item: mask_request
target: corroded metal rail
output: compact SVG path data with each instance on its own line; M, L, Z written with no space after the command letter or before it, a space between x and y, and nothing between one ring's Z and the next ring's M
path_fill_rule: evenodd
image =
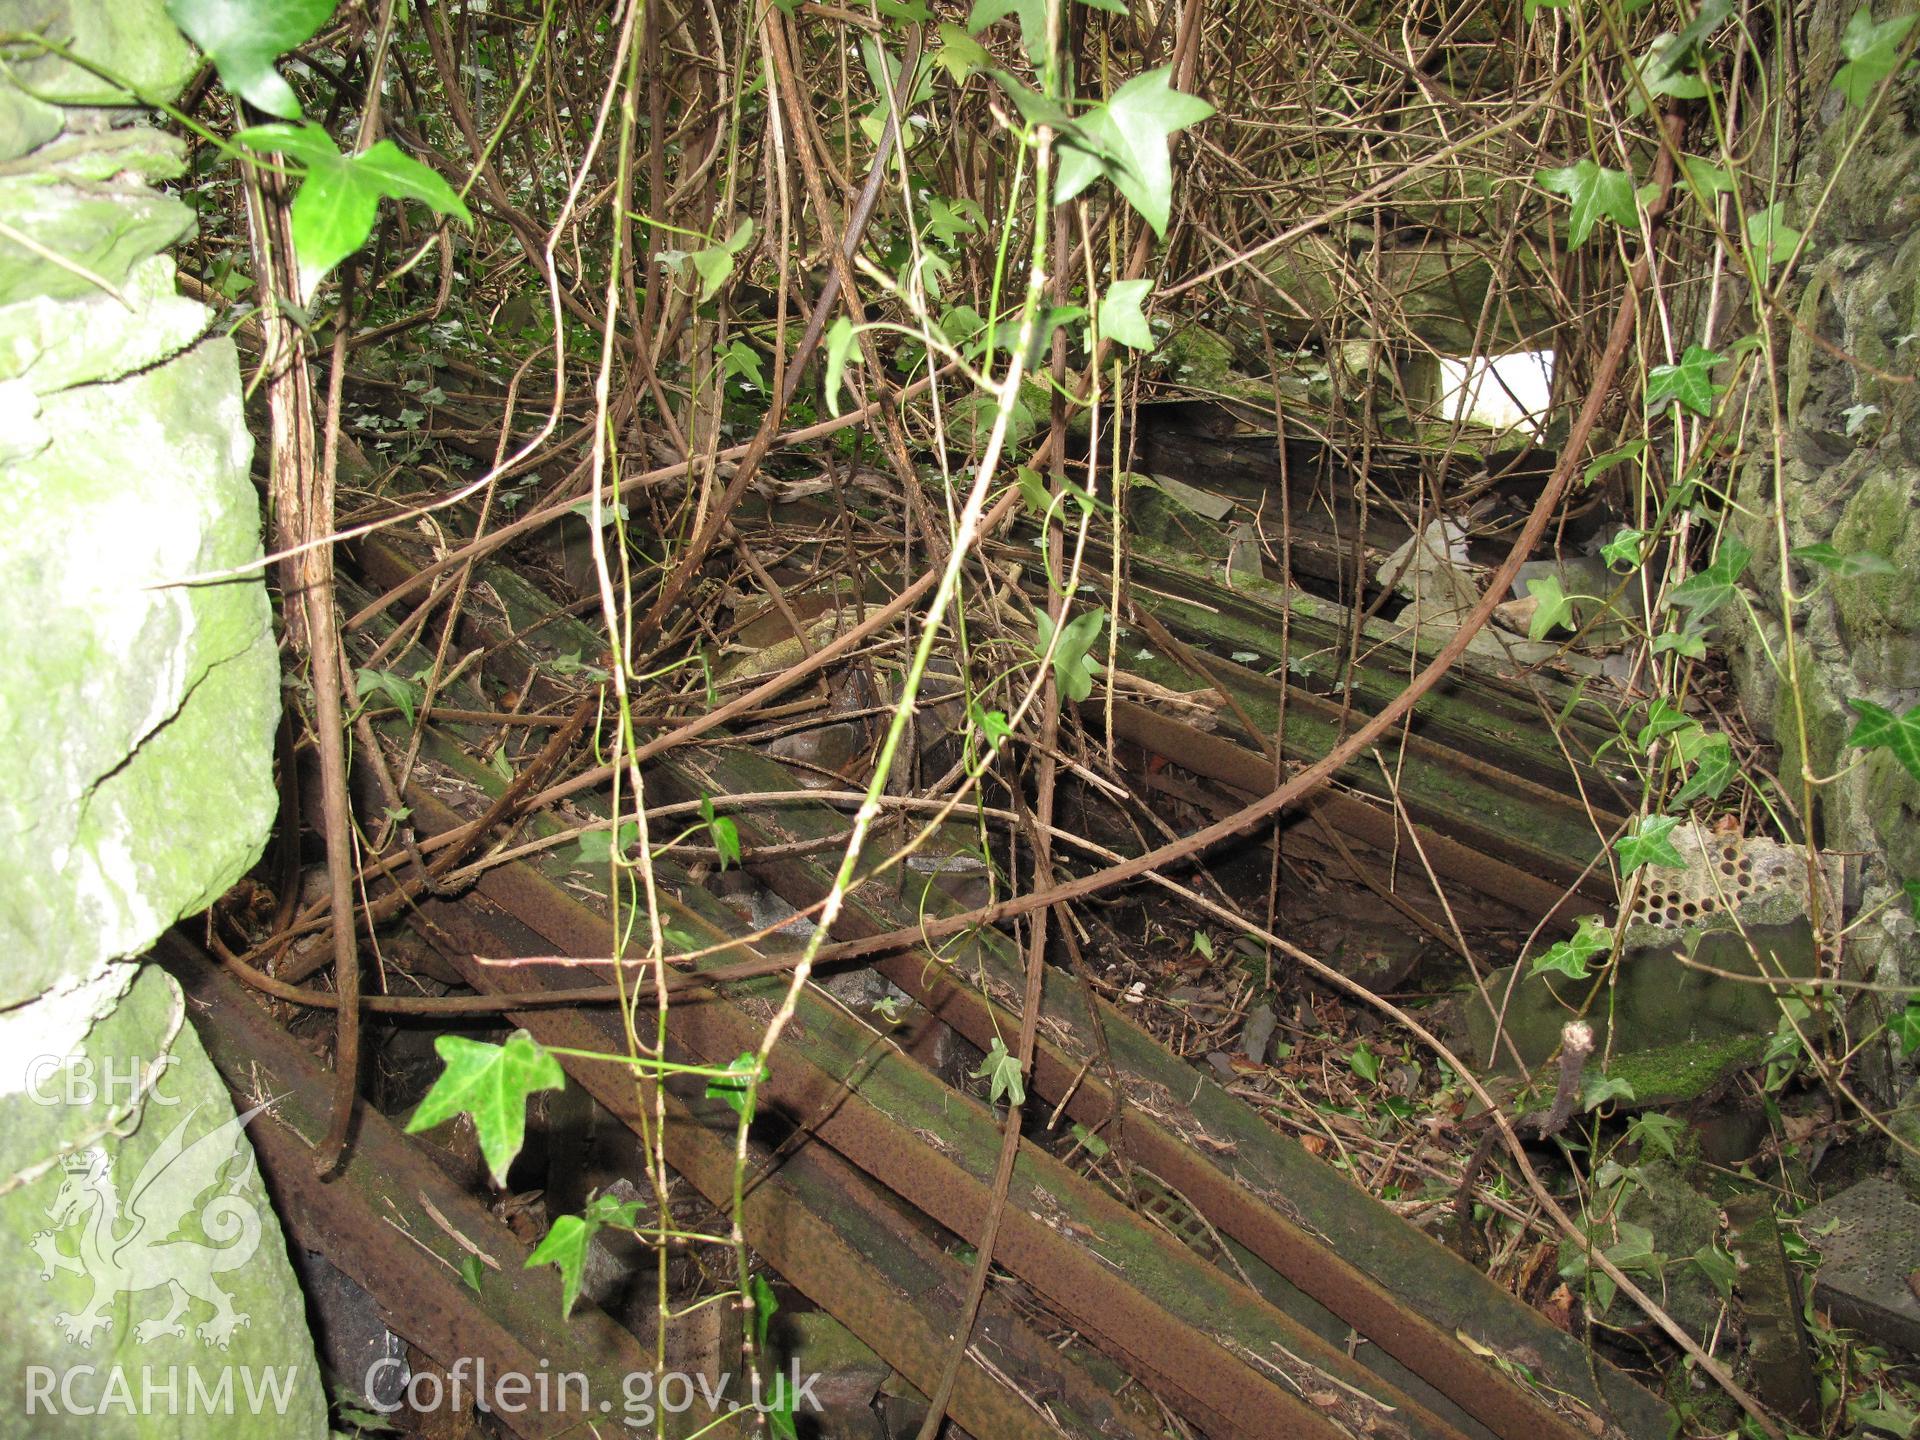
M1098 1024L1124 1081L1129 1144L1139 1162L1193 1204L1209 1226L1245 1251L1237 1274L1229 1276L1034 1144L1024 1144L998 1257L1066 1319L1214 1437L1364 1433L1548 1440L1658 1433L1666 1417L1657 1401L1312 1158L1104 1005L1092 1016L1075 990L1048 977L1045 1033L1032 1080L1035 1091L1090 1127L1111 1119L1116 1099L1089 1069ZM883 1037L810 990L764 1094L798 1130L946 1228L971 1239L985 1216L997 1125L977 1099L949 1089ZM581 970L477 966L475 953L604 955L611 929L605 910L564 862L549 856L493 868L479 883L481 901L426 906L422 926L478 989L580 984ZM1002 936L977 935L968 962L986 977L986 996L951 982L947 967L918 952L897 953L880 967L940 1020L982 1045L1018 1023L1001 1000L1018 995L1019 957ZM779 980L732 983L669 1012L674 1041L687 1055L722 1064L757 1041ZM531 676L530 642L578 651L593 635L562 620L531 625L553 608L504 570L487 576L504 614L470 618L472 636L518 684ZM837 835L844 818L813 802L739 818L749 852L786 847L757 871L796 904L818 898L825 874L788 842ZM729 748L693 760L667 755L656 773L685 794L799 789L773 761ZM738 926L702 889L686 885L674 905L674 925L722 941ZM850 934L894 929L915 910L868 887L843 922ZM430 752L480 807L498 780L430 736ZM568 1044L602 1021L532 1008L519 1017L535 1033ZM429 834L469 818L423 786L407 797ZM842 1318L871 1344L893 1327L863 1306ZM404 560L375 548L366 561L385 584ZM1483 1355L1510 1356L1538 1380L1534 1389ZM1372 1342L1358 1364L1340 1342L1350 1330ZM632 1082L622 1078L602 1103L632 1102ZM702 1161L688 1154L687 1173L702 1189ZM738 944L718 958L728 964L752 953Z

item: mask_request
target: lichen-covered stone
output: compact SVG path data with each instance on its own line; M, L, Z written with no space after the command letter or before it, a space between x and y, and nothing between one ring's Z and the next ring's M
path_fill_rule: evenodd
M326 1434L326 1404L284 1238L225 1090L186 1019L184 998L172 978L153 966L119 965L117 980L134 983L71 1050L24 1039L27 1085L0 1097L0 1173L26 1178L0 1208L0 1278L9 1308L0 1330L0 1436L45 1437L317 1437Z
M257 499L246 475L250 446L242 421L232 344L220 339L111 385L80 385L44 398L41 417L51 443L0 475L0 583L17 602L0 611L0 652L11 657L0 693L0 766L11 779L0 796L0 844L11 878L0 907L0 938L13 962L0 977L0 1005L19 1003L59 980L83 975L101 958L135 954L176 916L203 907L256 859L275 806L269 759L278 703L277 665L264 592L257 579L185 586L188 577L248 563L260 554Z

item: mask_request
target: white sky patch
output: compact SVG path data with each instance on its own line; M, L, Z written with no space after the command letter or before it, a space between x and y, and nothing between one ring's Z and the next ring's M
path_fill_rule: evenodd
M1440 414L1449 421L1462 419L1498 430L1521 428L1537 435L1544 426L1551 386L1555 352L1548 350L1513 353L1500 356L1440 357Z

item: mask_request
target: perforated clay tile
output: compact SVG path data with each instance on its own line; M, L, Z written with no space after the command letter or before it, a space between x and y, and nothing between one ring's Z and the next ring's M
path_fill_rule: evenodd
M1810 1210L1798 1221L1802 1234L1822 1255L1815 1288L1815 1302L1840 1324L1920 1354L1920 1302L1913 1285L1920 1276L1920 1210L1897 1184L1877 1179L1862 1182Z

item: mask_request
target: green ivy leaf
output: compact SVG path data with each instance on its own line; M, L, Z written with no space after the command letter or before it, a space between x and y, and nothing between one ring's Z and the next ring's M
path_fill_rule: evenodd
M1909 879L1903 882L1902 891L1909 905L1910 911L1916 922L1920 924L1920 880Z
M756 1081L764 1081L767 1073L763 1070L757 1071L757 1057L753 1051L744 1051L729 1064L727 1076L710 1078L705 1087L705 1098L722 1100L738 1115L747 1115L748 1083Z
M1349 1054L1349 1066L1357 1076L1371 1084L1377 1084L1381 1073L1381 1062L1379 1057L1364 1041Z
M1824 569L1840 580L1895 573L1895 566L1880 555L1869 552L1840 553L1831 543L1822 542L1817 544L1795 548L1789 552L1791 557Z
M1663 868L1684 869L1687 864L1668 837L1680 821L1676 817L1647 815L1642 817L1634 832L1622 836L1614 842L1613 848L1621 860L1623 877L1631 875L1644 865L1652 864Z
M1099 635L1106 618L1105 610L1088 610L1068 621L1061 629L1058 643L1053 645L1052 667L1061 698L1066 703L1081 703L1091 694L1093 676L1100 666L1089 652ZM1053 623L1044 612L1037 612L1038 645L1043 654L1052 639Z
M401 152L392 141L380 141L361 155L344 156L324 129L310 122L297 126L276 124L248 127L234 138L251 149L284 155L307 167L291 206L293 239L307 295L323 277L368 240L381 198L414 199L471 225L471 213L446 181L431 169Z
M588 1249L595 1234L609 1226L632 1230L637 1221L640 1201L619 1202L612 1195L595 1196L581 1216L563 1215L556 1218L548 1232L524 1261L524 1269L550 1263L560 1270L562 1282L562 1316L567 1317L577 1299Z
M290 121L302 113L296 96L274 66L275 59L309 40L333 14L338 0L167 0L165 10L174 23L212 60L226 89L261 110Z
M1046 14L1048 0L975 0L966 27L970 34L977 35L989 26L1010 15L1018 17L1023 47L1029 59L1037 65L1044 59L1047 47Z
M1626 1138L1629 1143L1637 1143L1643 1151L1651 1149L1662 1152L1670 1159L1677 1159L1676 1140L1686 1129L1685 1123L1670 1116L1653 1112L1649 1112L1636 1118L1628 1128Z
M505 1186L508 1169L524 1143L526 1098L533 1092L564 1088L565 1077L559 1062L522 1029L498 1046L447 1033L436 1037L435 1046L445 1068L406 1124L406 1134L420 1133L464 1112L472 1117L482 1153L496 1186Z
M1587 916L1579 921L1575 935L1557 942L1534 959L1529 974L1535 976L1545 973L1561 973L1575 980L1586 980L1590 974L1588 962L1596 956L1608 953L1612 947L1612 933L1598 916Z
M1630 1082L1622 1078L1594 1074L1587 1077L1582 1088L1582 1112L1589 1112L1615 1100L1630 1102L1636 1098L1633 1087ZM1618 1260L1610 1249L1608 1257ZM1623 1232L1628 1227L1622 1226Z
M1688 155L1683 157L1683 178L1690 191L1705 205L1710 206L1717 195L1734 192L1736 186L1733 177L1725 168L1703 157Z
M1649 373L1643 397L1646 410L1653 414L1669 401L1676 401L1702 418L1712 415L1714 400L1728 387L1715 384L1711 377L1712 368L1722 363L1728 358L1698 345L1689 345L1679 363L1655 366Z
M1636 748L1643 755L1647 753L1653 743L1664 736L1698 724L1676 708L1663 695L1655 698L1649 707L1647 721L1642 727L1636 739Z
M1736 595L1738 582L1752 556L1750 548L1736 536L1728 535L1723 537L1712 563L1674 588L1669 597L1669 604L1688 610L1694 620L1703 620Z
M1648 532L1634 528L1624 528L1601 548L1600 554L1611 569L1623 568L1628 572L1637 569L1641 562L1642 548Z
M1757 254L1762 275L1768 274L1773 266L1791 255L1802 239L1802 233L1785 223L1782 203L1777 202L1766 209L1749 214L1746 226L1747 244Z
M627 850L639 842L639 826L637 820L620 823L617 830L602 827L583 832L576 843L575 863L605 865L625 857Z
M1689 58L1696 47L1685 35L1677 36L1669 32L1656 36L1637 65L1641 84L1630 91L1628 102L1629 113L1636 116L1646 109L1640 86L1651 96L1684 99L1702 99L1709 93L1707 83L1688 68ZM1688 34L1694 30L1696 26L1688 26Z
M1706 655L1705 632L1697 617L1689 616L1683 628L1664 632L1654 638L1651 647L1653 654L1676 652L1686 658L1703 659Z
M1641 437L1597 457L1586 466L1583 475L1583 484L1590 484L1602 474L1619 464L1638 457L1646 450L1648 442Z
M997 1102L1005 1095L1013 1106L1024 1104L1025 1095L1021 1068L1017 1058L1007 1050L1001 1037L996 1035L982 1064L970 1073L973 1078L990 1080L990 1102Z
M1678 747L1682 758L1693 766L1693 774L1673 797L1673 804L1685 805L1700 799L1715 799L1723 792L1734 772L1731 743L1726 735L1697 730L1682 737Z
M1163 238L1170 213L1173 180L1167 143L1174 134L1213 115L1211 103L1171 88L1171 65L1128 80L1107 102L1094 108L1080 120L1076 133L1063 133L1061 164L1055 192L1056 202L1064 204L1104 172L1157 234Z
M1724 1299L1731 1300L1737 1272L1736 1264L1732 1256L1712 1243L1703 1246L1690 1257L1691 1263L1704 1274Z
M1537 642L1542 640L1554 629L1560 627L1573 629L1573 600L1564 593L1560 580L1554 575L1528 581L1528 591L1537 603L1529 625L1529 639Z
M1568 244L1576 249L1585 243L1598 219L1603 215L1624 227L1632 227L1637 219L1634 180L1630 173L1600 167L1591 157L1583 157L1572 166L1536 171L1536 180L1545 190L1566 196L1572 203L1568 233Z
M824 381L830 413L836 417L841 413L840 394L844 369L852 352L855 333L851 320L842 314L828 331ZM853 353L853 361L859 364L860 357Z
M989 749L997 751L1012 735L1007 715L1002 711L985 709L975 700L969 704L969 714L974 726L985 738Z
M710 797L703 796L700 803L700 813L716 850L723 871L731 864L741 864L742 852L737 824L732 818L717 815Z
M1155 340L1150 327L1142 311L1142 303L1154 286L1150 279L1115 281L1103 296L1098 314L1100 332L1112 339L1133 349L1149 351L1155 347Z
M1902 1055L1912 1055L1920 1046L1920 996L1909 1000L1905 1008L1891 1016L1888 1022L1890 1032L1900 1042Z
M363 668L356 670L355 687L356 698L365 703L371 695L383 695L398 710L409 729L413 728L418 707L425 699L424 687L409 680L393 671Z
M781 1306L776 1293L764 1274L755 1273L748 1282L748 1292L753 1306L756 1347L762 1354L766 1354L771 1321Z
M1846 742L1850 746L1865 749L1886 748L1916 780L1920 780L1920 704L1898 714L1867 700L1853 699L1849 703L1860 716Z
M963 81L974 73L992 68L992 57L988 51L959 26L944 21L937 28L941 43L934 60L956 81Z
M1876 24L1869 4L1860 8L1852 15L1841 37L1841 48L1848 61L1839 68L1831 82L1850 106L1857 108L1867 104L1875 90L1898 67L1900 45L1916 18L1911 14L1899 15Z
M743 218L725 242L692 252L688 258L701 283L695 301L704 305L732 276L738 254L750 244L754 230L752 218Z

